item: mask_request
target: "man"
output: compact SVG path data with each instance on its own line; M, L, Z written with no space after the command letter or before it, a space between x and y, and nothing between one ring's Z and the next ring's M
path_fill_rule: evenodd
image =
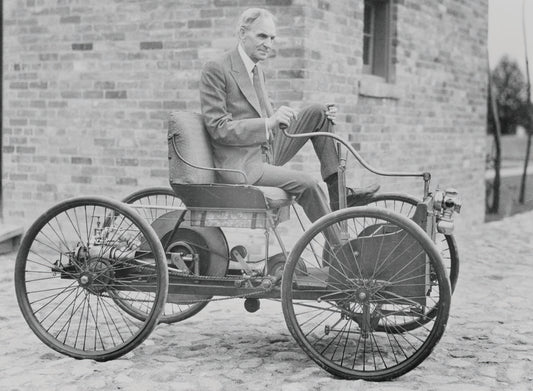
M312 143L321 164L321 174L328 187L330 206L318 182L308 174L283 167L297 152L308 139L287 138L281 131L279 126L286 126L289 134L329 130L329 121L335 121L336 109L318 105L309 106L298 113L290 107L282 106L274 111L265 93L265 78L259 63L269 56L276 34L274 16L265 9L252 8L243 12L237 25L238 47L219 60L206 63L202 72L200 84L201 109L206 127L210 135L216 167L245 171L249 185L278 187L295 196L310 220L314 221L333 210L338 209L338 179L337 175L338 159L334 139L327 137L312 137ZM364 189L348 189L348 204L361 202L372 196L380 188L374 185ZM220 181L227 183L243 183L243 177L233 172L219 172Z

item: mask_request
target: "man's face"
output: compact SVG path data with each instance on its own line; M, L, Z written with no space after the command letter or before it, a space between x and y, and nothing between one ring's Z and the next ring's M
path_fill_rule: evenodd
M241 28L239 35L243 48L252 61L257 62L266 59L272 48L274 39L276 34L276 30L274 22L271 17L260 17L254 21L248 29Z

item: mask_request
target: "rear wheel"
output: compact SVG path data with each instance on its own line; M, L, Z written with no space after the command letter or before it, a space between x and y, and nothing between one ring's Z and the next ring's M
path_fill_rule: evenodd
M188 272L199 275L222 276L226 273L228 261L228 249L223 233L219 228L192 228L185 221L175 230L182 211L177 211L176 208L186 208L180 198L176 196L172 188L158 187L152 187L135 192L125 197L122 201L130 205L153 227L161 241L167 255L168 269L171 274L176 271L178 267L172 263L172 258L178 256L185 261ZM173 323L182 321L193 316L203 309L208 303L210 298L206 296L197 296L173 294L169 294L159 323ZM132 307L132 313L141 318L145 316L144 312ZM171 275L169 284L173 284Z
M87 358L103 361L118 357L128 352L145 340L156 325L165 303L168 287L168 272L162 247L153 229L131 209L125 204L99 197L82 197L64 201L53 207L36 220L23 239L17 257L15 269L15 284L17 299L23 315L30 327L43 342L56 351L77 358ZM142 320L123 310L125 306L141 306L146 315Z
M439 253L431 240L419 226L404 216L378 208L347 208L328 215L315 222L296 244L285 267L282 282L282 306L287 325L291 333L306 353L317 363L332 374L348 379L385 380L397 377L413 369L426 358L442 336L449 314L451 290ZM403 325L417 322L419 326L408 330ZM330 252L327 261L323 259L324 251ZM428 311L434 311L434 316L427 318ZM305 271L300 265L305 262Z

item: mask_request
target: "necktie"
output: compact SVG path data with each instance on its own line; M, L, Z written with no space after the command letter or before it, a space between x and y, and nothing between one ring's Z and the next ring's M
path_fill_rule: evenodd
M259 101L261 112L262 117L267 117L267 113L266 96L260 82L260 78L257 65L256 64L252 70L253 76L253 83L255 91Z

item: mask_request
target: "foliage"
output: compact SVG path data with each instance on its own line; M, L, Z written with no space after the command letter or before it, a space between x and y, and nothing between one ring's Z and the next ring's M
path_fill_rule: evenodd
M505 55L491 73L492 83L492 90L496 95L496 99L501 126L502 134L514 134L518 125L530 130L530 117L528 112L531 108L527 101L527 88L525 78L521 70L516 61L512 60ZM487 103L489 107L488 114L488 132L493 134L495 125L492 110L490 110L490 95Z

